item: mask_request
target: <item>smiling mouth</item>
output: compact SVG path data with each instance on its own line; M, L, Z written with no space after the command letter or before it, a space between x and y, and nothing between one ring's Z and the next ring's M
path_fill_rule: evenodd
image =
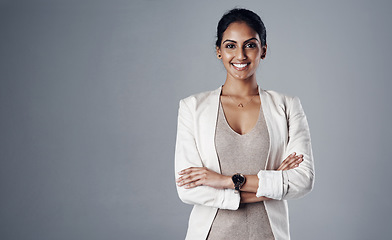
M235 69L239 71L244 70L245 70L250 63L239 64L237 63L231 63L234 67Z

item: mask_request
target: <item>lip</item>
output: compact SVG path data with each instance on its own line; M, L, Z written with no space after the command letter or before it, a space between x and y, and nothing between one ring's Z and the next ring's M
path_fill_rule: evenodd
M238 71L243 71L247 69L249 68L247 67L251 64L249 63L231 63L231 64L235 70L236 69Z

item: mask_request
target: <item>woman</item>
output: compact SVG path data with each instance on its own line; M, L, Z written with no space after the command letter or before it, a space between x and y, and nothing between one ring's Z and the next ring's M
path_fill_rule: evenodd
M314 178L313 159L308 124L298 98L286 96L277 92L262 90L258 85L256 79L256 71L261 60L265 58L267 50L265 27L259 16L253 12L245 9L233 9L224 15L218 23L216 47L217 58L221 60L227 72L226 80L223 86L213 91L196 94L180 101L175 158L176 181L179 197L183 202L194 205L189 221L187 239L290 239L289 230L287 200L301 197L312 190Z

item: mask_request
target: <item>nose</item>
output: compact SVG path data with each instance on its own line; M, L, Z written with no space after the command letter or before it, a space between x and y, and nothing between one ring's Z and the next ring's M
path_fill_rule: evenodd
M247 58L245 50L242 48L237 48L237 51L236 56L238 60L245 60Z

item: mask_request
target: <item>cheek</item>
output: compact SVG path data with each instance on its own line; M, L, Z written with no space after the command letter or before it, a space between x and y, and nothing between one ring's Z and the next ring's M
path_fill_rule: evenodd
M232 59L233 58L227 55L222 55L222 59L221 59L223 64L226 65L230 64L230 63Z
M221 55L222 55L222 59L223 59L227 60L232 58L233 57L232 54L231 54L227 52L222 52Z
M221 51L222 56L224 56L230 58L234 56L235 55L235 51L236 50L232 49L223 48Z
M260 59L261 55L262 55L262 51L260 50L252 50L254 51L249 51L248 53L248 57L249 57L255 60Z

